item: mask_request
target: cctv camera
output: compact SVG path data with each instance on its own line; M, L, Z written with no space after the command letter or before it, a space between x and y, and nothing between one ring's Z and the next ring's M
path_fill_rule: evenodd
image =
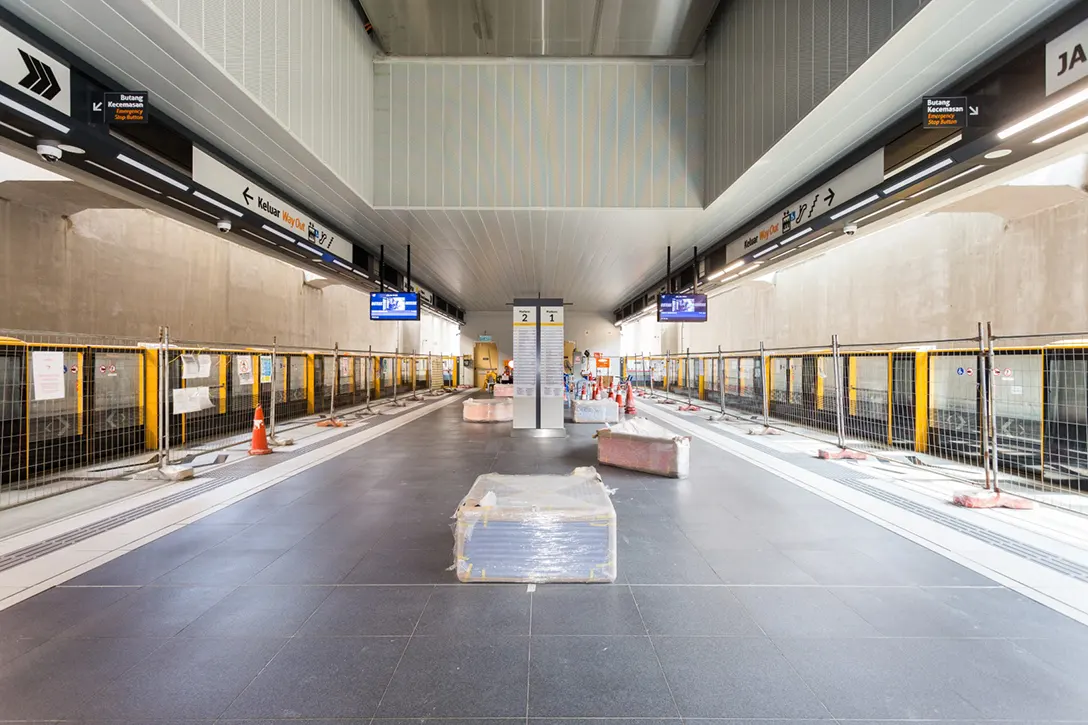
M230 221L225 219L217 221L216 225L219 232L224 233L230 232L232 228L232 225Z
M40 158L47 163L52 164L59 160L63 153L61 148L53 142L39 142L36 147L36 151Z
M857 224L846 224L843 229L844 233L851 236L857 232L858 228Z

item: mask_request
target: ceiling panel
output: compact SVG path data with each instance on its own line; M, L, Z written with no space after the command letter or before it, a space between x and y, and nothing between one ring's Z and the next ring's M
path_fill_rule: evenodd
M361 0L384 50L389 54L403 56L610 57L691 57L695 52L720 0Z
M986 59L1073 0L995 3L991 0L934 0L737 180L707 209L488 209L375 210L301 141L272 117L265 106L180 32L159 10L143 0L0 0L4 5L127 87L149 89L156 107L249 168L254 169L376 252L378 244L386 244L386 259L404 269L406 245L411 244L413 277L425 286L470 310L500 310L512 297L538 294L561 296L587 310L612 310L663 275L665 247L671 244L678 265L689 259L691 245L708 246L854 148L859 141L918 105L919 98Z

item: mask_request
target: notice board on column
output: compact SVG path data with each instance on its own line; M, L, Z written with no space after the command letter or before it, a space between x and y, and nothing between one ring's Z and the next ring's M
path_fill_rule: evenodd
M537 352L537 307L515 306L513 310L514 394L514 398L529 398L536 397Z
M564 393L564 308L560 306L540 307L541 317L540 327L541 341L541 397L546 398L562 398Z

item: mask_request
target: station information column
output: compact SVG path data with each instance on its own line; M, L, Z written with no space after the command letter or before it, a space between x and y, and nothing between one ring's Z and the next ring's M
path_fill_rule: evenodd
M513 302L514 391L514 410L513 435L548 437L565 437L563 402L563 301L558 299L520 299Z

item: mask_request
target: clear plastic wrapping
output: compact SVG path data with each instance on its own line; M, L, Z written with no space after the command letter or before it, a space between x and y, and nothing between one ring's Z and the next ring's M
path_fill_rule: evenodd
M667 429L645 418L631 418L621 423L598 431L598 461L603 464L674 478L685 478L689 475L690 457L690 437L676 435Z
M496 383L493 387L493 394L495 398L510 398L514 397L514 387L512 384L500 383Z
M618 423L621 417L620 407L615 400L575 400L572 404L572 420L576 423Z
M513 400L508 398L490 399L484 399L469 399L463 402L463 420L467 422L509 422L513 420Z
M480 476L459 505L454 517L455 565L458 579L463 582L613 582L616 577L616 514L608 491L594 467L579 467L568 475L511 475L491 473Z

